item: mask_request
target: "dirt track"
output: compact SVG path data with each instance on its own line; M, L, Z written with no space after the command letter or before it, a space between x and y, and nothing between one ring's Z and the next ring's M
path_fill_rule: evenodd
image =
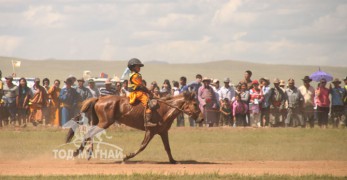
M347 162L343 161L264 161L266 162L258 161L212 162L203 162L187 161L180 164L173 165L165 163L151 162L136 162L132 161L125 164L115 163L86 162L64 161L50 162L46 161L24 162L12 161L14 162L0 162L0 175L75 175L98 174L120 174L143 173L177 174L192 174L211 173L228 174L235 173L244 174L261 175L266 173L271 174L279 174L296 175L315 174L319 175L328 174L336 176L347 176Z

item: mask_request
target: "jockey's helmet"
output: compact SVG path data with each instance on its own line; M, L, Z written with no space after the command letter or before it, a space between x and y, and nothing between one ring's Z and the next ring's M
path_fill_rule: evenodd
M138 66L142 67L145 65L143 64L142 63L139 59L135 58L133 58L129 60L128 63L128 68L131 69L136 65L140 65Z

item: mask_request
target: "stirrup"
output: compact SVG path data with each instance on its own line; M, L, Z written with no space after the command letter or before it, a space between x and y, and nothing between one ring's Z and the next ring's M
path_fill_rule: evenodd
M145 119L144 117L145 121L144 126L147 127L154 127L158 125L157 123L154 123L150 121L152 117L152 114L150 113L146 113L145 115Z

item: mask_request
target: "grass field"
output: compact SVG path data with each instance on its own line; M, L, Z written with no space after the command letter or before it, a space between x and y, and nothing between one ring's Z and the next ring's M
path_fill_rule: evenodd
M324 130L319 128L309 129L291 128L285 129L281 128L277 129L233 128L173 128L170 132L170 139L171 147L174 157L179 161L185 161L192 160L208 162L209 161L264 161L268 160L279 161L293 161L330 160L347 161L346 151L347 147L347 136L346 129L328 129ZM51 154L53 149L59 145L64 143L64 138L66 134L65 130L46 128L42 128L32 129L31 128L18 131L10 129L4 129L0 131L0 160L20 160L37 158L41 156L46 156ZM105 141L119 146L127 153L137 150L144 134L143 132L126 128L120 128L114 127L106 131L108 136L112 136L111 140L104 139ZM136 161L167 161L167 157L162 144L160 137L156 136L149 145L146 150L133 159Z
M235 162L258 162L260 167L263 162L269 161L274 162L297 162L301 161L308 162L337 162L342 162L343 167L347 158L346 154L347 144L347 136L346 129L322 129L316 128L312 129L290 128L225 128L221 127L213 128L179 128L173 127L170 131L170 140L172 152L175 159L181 162L183 166L191 164L197 168L217 164L218 168L223 168L223 163L227 166L233 166L237 168ZM133 168L154 167L153 171L145 173L118 174L114 175L102 174L85 175L81 176L70 175L66 176L63 171L61 173L29 176L25 174L17 176L4 176L0 168L0 179L24 179L28 178L41 179L111 179L222 179L332 179L344 177L318 173L292 176L285 174L277 174L265 173L260 175L234 174L220 174L218 169L202 173L192 174L172 173L164 173L155 170L156 166L175 167L167 164L168 159L159 136L156 136L145 150L129 162L135 162L125 167L101 162L93 159L89 161L85 160L78 160L75 165L90 167L96 164L102 173L104 167ZM64 139L67 131L59 129L40 127L36 128L16 129L12 127L7 127L0 130L0 162L6 163L2 166L7 166L6 162L10 162L10 165L28 163L28 169L32 166L29 162L36 162L46 161L54 169L56 163L65 166L74 165L74 161L64 165L64 160L54 159L52 150L64 143ZM142 131L116 126L107 130L107 135L113 138L109 140L103 139L124 149L124 153L134 152L139 146L144 134ZM307 166L302 163L302 167ZM247 171L247 167L242 168Z

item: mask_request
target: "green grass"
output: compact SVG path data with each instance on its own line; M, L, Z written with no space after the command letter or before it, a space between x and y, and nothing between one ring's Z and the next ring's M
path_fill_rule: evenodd
M324 160L346 161L347 137L346 129L309 129L291 128L285 129L281 128L277 129L228 128L173 128L170 132L170 138L171 148L174 158L179 161L185 161L189 162L193 161L202 162L229 161L299 161ZM5 128L0 131L0 160L26 160L43 157L49 157L53 159L53 155L52 150L64 143L64 139L67 131L49 128L27 129L16 131L10 128ZM107 130L108 136L112 136L111 140L104 140L122 148L126 154L132 152L138 149L143 137L144 132L126 128L113 128ZM155 136L153 140L145 150L132 160L137 161L149 161L168 162L167 156L159 136Z
M108 179L112 180L117 179L133 179L137 180L150 179L174 179L193 180L228 179L242 179L261 180L265 179L270 180L279 180L277 179L286 180L318 180L341 179L346 179L346 177L337 177L326 175L310 175L300 176L278 175L270 175L268 174L259 176L241 175L237 174L221 175L217 173L211 174L206 174L190 175L186 174L182 175L171 174L167 175L147 173L148 174L143 174L121 175L94 175L72 176L4 176L0 177L0 178L5 180L30 179L46 179L50 180L71 179L103 179L108 180Z

